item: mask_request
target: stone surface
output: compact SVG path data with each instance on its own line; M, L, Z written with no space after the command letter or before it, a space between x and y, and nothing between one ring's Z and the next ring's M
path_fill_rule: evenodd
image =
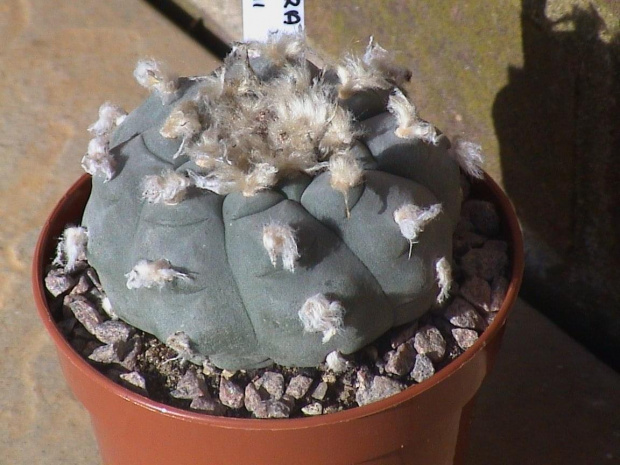
M0 3L0 158L0 336L0 346L3 355L0 364L0 463L18 465L33 463L45 465L76 464L98 464L99 460L87 412L74 400L62 377L53 346L37 316L30 289L30 264L37 236L45 218L64 192L82 173L80 162L90 137L85 129L96 119L99 105L109 99L130 110L147 95L134 81L132 74L136 59L146 56L157 56L183 73L194 74L214 69L216 61L141 1L85 1L5 0Z
M416 382L420 383L434 375L435 371L434 367L431 360L424 354L418 354L415 358L415 363L413 368L411 372L411 376Z
M244 406L244 391L236 384L231 381L226 379L225 377L221 377L220 384L219 398L223 405L230 407L234 409L238 409Z
M330 56L339 56L343 50L363 47L371 34L385 48L398 51L399 61L413 68L411 91L422 117L432 121L448 135L463 135L480 143L487 156L486 170L505 187L516 206L524 228L528 258L524 286L528 298L616 367L620 369L620 287L608 283L620 281L620 212L619 170L614 169L620 144L620 79L620 3L616 0L507 0L482 4L472 0L448 0L440 2L405 0L348 3L317 0L306 4L306 29L310 39ZM177 0L191 9L226 40L239 40L242 36L241 1Z
M81 172L79 162L89 137L83 129L95 119L98 105L109 97L129 110L145 96L134 83L130 73L138 56L158 56L186 73L196 73L196 63L203 63L206 70L216 66L212 59L141 2L83 0L81 9L72 1L6 0L0 6L0 82L0 143L3 149L0 184L0 345L4 355L0 362L0 463L15 465L100 465L87 412L77 403L65 385L52 345L37 318L29 289L30 260L39 227L54 203ZM620 376L601 363L531 307L518 300L494 371L481 390L476 406L467 465L485 465L500 462L506 465L549 463L567 465L614 464L620 456L620 398ZM519 27L498 28L497 18L488 15L495 40L478 39L501 48L511 39L513 49L496 52L515 55L514 66L521 67ZM492 93L500 87L489 83L488 76L500 66L504 71L496 76L505 79L505 64L487 61L487 66L475 68L482 87ZM620 8L615 0L600 0L594 6L609 26L600 35L607 41L615 32L607 16ZM518 2L512 0L496 4L514 21L519 21ZM559 1L549 1L548 13L553 20L562 15ZM437 57L451 61L455 57L444 52ZM31 72L34 68L46 71L47 75ZM582 9L589 7L586 1L578 1ZM491 137L493 129L480 129ZM479 34L484 28L480 27L470 33ZM555 26L566 29L570 22ZM546 342L532 345L532 339ZM485 4L492 12L495 4ZM40 138L30 137L33 130Z
M462 298L456 298L448 307L446 311L446 317L451 324L457 327L464 328L477 329L481 330L484 329L484 325L482 317L478 314L473 306Z
M611 465L620 462L620 375L603 364L546 318L522 301L518 301L508 322L501 350L493 371L483 385L476 402L470 434L470 445L466 465L487 465L500 463L504 465L544 464L555 465ZM541 345L532 341L545 341Z
M435 362L438 362L442 360L446 351L446 342L438 329L432 326L427 325L418 330L414 338L414 348L419 353L426 354L429 358Z
M300 399L305 396L313 382L312 378L302 375L295 375L290 381L286 389L286 394L296 399Z
M393 379L383 376L374 376L370 382L362 388L362 383L360 383L360 387L356 393L356 400L359 405L366 405L370 403L378 401L396 394L402 391L404 387L401 383Z
M410 371L415 363L416 353L411 342L401 344L396 350L394 350L387 353L385 363L385 371L394 375L402 376Z

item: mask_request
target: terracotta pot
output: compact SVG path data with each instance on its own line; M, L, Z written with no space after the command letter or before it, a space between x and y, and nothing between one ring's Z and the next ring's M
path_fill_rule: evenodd
M32 282L40 316L55 343L63 372L72 391L89 411L103 461L106 465L173 464L284 464L288 465L367 464L411 464L438 465L462 463L471 410L476 393L492 365L499 347L507 316L517 296L523 269L523 250L521 232L512 206L497 184L488 177L473 184L474 197L490 200L499 207L509 243L512 267L510 284L505 301L495 320L472 347L430 379L382 401L337 413L309 418L276 420L237 419L214 417L173 408L153 401L115 384L87 363L68 343L57 328L51 316L44 286L44 271L54 253L57 238L67 224L78 224L90 191L90 177L84 176L73 185L52 212L40 235L34 256Z

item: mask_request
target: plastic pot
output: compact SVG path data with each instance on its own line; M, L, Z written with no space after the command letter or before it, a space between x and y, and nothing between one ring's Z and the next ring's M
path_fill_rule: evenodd
M173 408L151 400L112 382L76 353L57 328L50 313L44 282L45 269L54 253L58 237L67 224L78 224L90 192L90 178L84 175L68 191L59 202L43 227L34 254L32 282L39 314L55 344L63 372L72 391L89 412L103 461L106 465L209 464L277 464L296 465L361 464L402 465L407 464L442 465L462 463L471 411L475 397L498 352L507 316L517 297L523 270L523 249L521 233L515 213L508 199L495 182L487 176L472 186L472 197L493 201L499 208L512 264L509 289L504 302L494 321L471 348L428 380L382 401L337 413L309 418L276 420L238 419L215 417Z

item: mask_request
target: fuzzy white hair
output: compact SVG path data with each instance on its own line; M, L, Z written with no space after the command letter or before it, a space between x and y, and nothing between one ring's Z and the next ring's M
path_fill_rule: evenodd
M175 205L179 203L185 198L188 189L191 185L191 181L185 176L170 169L166 169L160 175L148 175L144 177L142 184L142 198L151 203L162 203L168 205Z
M95 136L106 136L110 134L114 128L121 124L127 115L126 111L120 107L109 102L105 102L100 107L98 111L98 120L90 126L88 127L88 131Z
M261 56L265 56L277 66L281 66L288 61L300 61L304 59L306 48L306 43L304 35L300 33L286 33L276 32L270 34L265 42L252 41L248 45L248 52L251 57Z
M86 253L88 241L88 232L86 228L79 226L69 226L63 232L62 237L57 246L56 256L52 264L59 265L64 265L65 270L68 272L74 271L78 262L86 259Z
M304 92L313 85L313 78L309 68L306 66L296 66L284 65L281 75L274 79L274 88L284 88L288 91L295 92Z
M418 122L419 118L417 113L417 109L414 103L410 101L400 89L394 89L394 91L390 94L387 106L387 110L395 117L400 128L407 128L412 126Z
M322 342L325 343L335 336L344 327L344 320L345 310L341 303L337 301L330 301L324 294L318 294L307 299L298 313L305 332L323 332L323 337Z
M225 86L225 71L221 69L217 69L212 75L206 76L201 81L200 90L199 88L197 100L207 105L219 99L223 95Z
M275 87L270 114L273 119L267 133L268 149L263 152L273 159L269 161L284 174L302 171L312 175L327 167L327 163L323 161L336 152L346 149L351 145L356 134L354 130L351 115L343 109L323 90L316 83L300 92L279 92Z
M332 188L342 193L344 197L347 217L350 217L350 211L348 199L348 193L351 188L360 184L363 180L363 170L358 161L348 152L342 152L333 156L329 160L330 184Z
M464 172L475 178L483 178L483 173L482 166L484 162L484 158L482 154L482 147L476 143L457 138L453 142L453 144L449 151L449 153L459 165Z
M197 142L188 147L187 154L194 163L201 168L206 169L213 169L222 159L225 155L227 150L226 143L220 139L220 135L219 128L215 126L210 126L202 132Z
M411 72L406 68L399 66L395 62L393 53L389 52L378 44L375 40L373 36L371 36L362 60L367 66L374 68L381 72L388 80L392 81L395 85L400 86L411 79Z
M327 368L335 373L342 373L346 371L349 365L346 359L341 355L339 351L331 351L326 357L325 361Z
M125 274L127 281L126 285L128 289L151 288L156 287L160 289L176 280L185 280L190 279L188 275L173 268L168 260L164 259L159 259L154 261L146 260L140 260L132 269L129 273Z
M414 204L409 203L403 205L394 212L394 219L400 229L401 234L410 242L409 255L409 259L411 256L413 244L417 242L417 238L422 232L426 225L440 214L442 210L441 204L434 204L425 209Z
M109 150L109 138L106 136L99 136L90 140L87 147L87 156L93 156L100 153L107 153Z
M312 148L318 143L325 133L329 123L336 113L338 108L337 103L333 101L321 90L317 87L311 87L302 93L274 95L272 106L275 118L274 127L276 134L286 136L280 141L298 149L304 146Z
M253 166L251 171L241 178L238 183L240 184L242 194L247 197L253 196L258 192L272 187L276 184L277 180L278 169L275 167L267 163L259 163Z
M437 280L439 287L440 291L437 297L437 302L441 304L446 301L449 296L449 292L451 288L452 284L452 269L450 263L446 257L443 257L437 261L435 265Z
M277 181L278 169L267 163L258 163L253 165L250 171L246 172L233 165L224 164L205 175L204 176L188 169L188 174L197 188L208 190L220 195L225 195L234 192L241 192L245 197L250 197L263 190L273 187Z
M225 195L235 191L236 185L235 181L226 178L216 171L210 173L206 175L201 175L191 170L188 170L188 174L192 181L194 186L199 189L208 190L219 195Z
M81 165L85 172L86 172L92 176L101 176L104 178L104 182L108 182L114 177L115 173L116 163L113 157L109 152L109 144L107 135L103 136L98 136L90 140L88 145L87 152L81 160Z
M294 230L291 226L276 222L272 222L263 228L262 236L263 240L263 245L267 251L272 265L276 268L278 256L281 256L282 260L283 268L294 273L296 261L300 258Z
M388 101L387 109L396 119L398 126L395 132L397 137L409 139L421 139L426 142L437 145L439 141L439 136L435 127L431 124L419 118L416 107L404 94L400 89L396 88L391 94Z
M163 137L171 139L182 138L181 145L172 158L176 158L181 155L184 151L186 143L200 132L202 128L198 111L198 107L197 103L191 100L187 100L178 105L169 115L159 132Z
M191 100L186 100L173 109L160 130L160 133L163 137L172 139L180 137L184 138L190 138L196 135L202 129L198 112L197 103Z
M338 105L330 118L318 146L319 151L324 158L334 153L347 149L352 145L354 138L358 136L359 132L354 129L352 114L339 106Z
M138 61L133 73L136 80L140 85L152 92L157 92L164 103L168 103L171 98L175 95L178 90L178 77L164 66L162 63L152 59L143 59Z
M338 98L346 100L356 93L368 89L388 89L393 86L377 68L367 66L361 58L357 57L348 56L344 58L343 63L336 67L336 73L340 82L338 89Z
M249 45L246 43L238 43L233 46L231 51L224 61L225 67L224 86L222 90L221 98L233 100L241 96L250 96L255 95L255 92L260 89L260 81L254 70L250 65L248 50Z

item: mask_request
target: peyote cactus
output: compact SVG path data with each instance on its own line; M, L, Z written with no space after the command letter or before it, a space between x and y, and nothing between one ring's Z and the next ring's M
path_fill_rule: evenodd
M185 347L185 353L209 358L216 366L231 369L263 367L273 362L290 366L316 366L332 352L352 353L392 328L416 319L449 294L452 234L458 220L461 201L459 165L471 174L478 175L479 147L467 142L454 144L423 119L399 88L410 75L392 63L387 52L371 40L364 57L348 57L339 65L320 70L306 59L307 47L301 37L286 36L263 43L238 44L220 69L210 76L179 79L151 60L138 63L135 78L153 94L129 116L111 104L101 106L99 121L89 128L94 136L82 166L93 175L93 188L82 222L88 233L87 258L96 269L116 316L162 340Z

